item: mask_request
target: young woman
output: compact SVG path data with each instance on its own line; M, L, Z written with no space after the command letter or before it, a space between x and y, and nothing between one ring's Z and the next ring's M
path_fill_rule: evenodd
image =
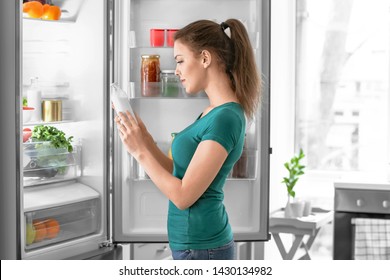
M189 95L203 91L207 94L210 104L192 124L176 135L172 145L172 160L160 151L140 118L136 116L137 121L129 114L120 114L115 118L121 139L127 150L141 165L155 184L169 200L168 225L168 238L174 259L234 259L234 244L232 232L223 202L224 196L223 189L226 178L241 155L244 143L246 127L246 119L254 116L260 97L260 79L255 62L253 51L245 27L239 20L230 19L220 24L206 20L195 21L175 33L174 56L177 63L176 72Z

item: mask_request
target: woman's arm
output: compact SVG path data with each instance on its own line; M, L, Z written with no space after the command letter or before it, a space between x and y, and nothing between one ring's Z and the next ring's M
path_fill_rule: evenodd
M216 142L211 140L202 141L199 145L194 155L182 180L175 177L164 168L163 164L159 162L153 151L148 146L143 135L145 132L142 120L137 117L138 124L130 114L120 114L123 123L118 125L121 139L125 146L128 152L132 154L145 170L151 179L164 195L176 205L180 209L185 209L189 207L198 200L201 195L205 192L214 179L227 157L227 152L223 146Z
M155 142L150 134L147 130L143 122L141 121L139 126L142 134L143 135L144 143L147 148L150 152L153 157L160 163L167 172L172 173L173 169L173 161L166 155L162 152ZM121 124L121 119L119 116L115 116L115 121L119 127Z

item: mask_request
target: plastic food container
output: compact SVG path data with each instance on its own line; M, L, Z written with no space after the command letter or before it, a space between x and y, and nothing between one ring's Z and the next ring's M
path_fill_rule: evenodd
M24 186L30 186L72 179L80 176L81 174L80 162L81 146L79 145L73 145L73 152L68 152L67 148L56 148L49 142L25 142L23 145L23 166Z
M167 29L167 46L172 47L174 46L174 34L179 30L177 29Z
M62 121L62 100L45 100L43 101L42 102L42 120L45 122L49 122Z
M175 74L175 70L163 70L162 69L161 74L162 95L166 97L176 97L179 95L180 89L180 85L178 77Z
M156 47L160 47L164 46L165 34L165 30L163 29L150 29L150 42L151 46Z
M160 55L142 55L141 68L141 92L143 96L160 96Z

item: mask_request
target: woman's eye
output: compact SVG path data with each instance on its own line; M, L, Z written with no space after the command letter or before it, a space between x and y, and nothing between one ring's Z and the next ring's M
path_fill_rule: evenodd
M179 64L183 63L183 61L178 61L175 63Z

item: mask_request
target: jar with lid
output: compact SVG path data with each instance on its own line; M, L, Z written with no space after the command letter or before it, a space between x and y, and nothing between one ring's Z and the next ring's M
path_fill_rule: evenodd
M142 55L141 68L141 92L143 96L158 96L160 93L160 55Z
M161 73L162 94L162 96L169 97L176 97L179 95L180 89L179 79L178 78L175 74L175 70L162 70Z

